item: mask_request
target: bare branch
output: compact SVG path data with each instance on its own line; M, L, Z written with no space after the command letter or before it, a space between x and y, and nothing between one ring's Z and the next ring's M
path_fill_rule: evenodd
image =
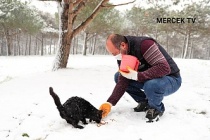
M73 6L77 5L84 0L77 0L77 1L73 3Z
M63 0L37 0L40 1L54 1L61 2Z
M76 8L75 7L74 14L76 15L80 12L83 7L85 7L85 2L81 2L81 4L80 2ZM74 4L74 6L75 6L75 5Z
M69 7L68 11L69 9L68 14L69 14L68 17L68 34L71 33L73 25L74 14L73 11L73 6L74 6L72 1L70 0L68 4L69 4Z
M74 36L80 32L81 30L85 29L90 22L96 17L98 13L103 7L103 5L107 3L108 2L110 1L108 0L102 0L94 10L90 16L83 22L75 29L74 28L73 35Z
M78 5L73 12L73 18L72 22L73 24L76 19L78 14L85 6L85 2L84 1L78 4Z
M134 0L131 2L124 3L116 5L108 5L106 4L110 1L108 0L101 0L101 1L98 5L94 10L90 16L76 28L74 29L72 37L73 36L74 36L80 32L81 30L85 29L90 22L96 17L99 11L103 8L118 6L125 5L132 3L133 3L137 0Z
M119 6L130 4L135 2L137 0L133 0L133 1L125 3L123 3L115 5L112 4L102 5L102 7L106 7L107 8Z
M95 32L94 34L88 37L87 40L88 41L95 36L96 36Z
M42 41L40 38L36 37L37 40Z

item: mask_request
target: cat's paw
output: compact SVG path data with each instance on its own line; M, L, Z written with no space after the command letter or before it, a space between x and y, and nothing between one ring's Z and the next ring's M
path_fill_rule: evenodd
M84 126L85 125L89 124L87 122L83 122Z
M80 125L76 125L78 126L75 126L75 128L83 129L84 127Z

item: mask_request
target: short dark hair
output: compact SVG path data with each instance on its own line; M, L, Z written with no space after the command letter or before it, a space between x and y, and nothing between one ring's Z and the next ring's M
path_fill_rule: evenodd
M120 45L122 41L123 42L127 43L127 41L125 37L121 35L117 34L113 34L107 37L109 38L106 39L110 39L110 40L114 46L118 49L120 49Z

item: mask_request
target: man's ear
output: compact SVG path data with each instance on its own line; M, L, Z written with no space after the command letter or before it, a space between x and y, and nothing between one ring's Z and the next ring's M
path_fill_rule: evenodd
M123 50L126 50L126 43L125 42L121 42L120 48Z

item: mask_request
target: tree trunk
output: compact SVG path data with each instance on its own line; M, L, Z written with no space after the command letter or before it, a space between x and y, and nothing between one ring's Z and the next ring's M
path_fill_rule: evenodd
M78 50L79 44L78 45L79 41L78 43L78 38L76 38L76 48L75 53L78 54Z
M4 42L3 44L4 40L4 36L2 35L1 34L1 38L0 51L0 56L5 55L3 54L3 50Z
M83 55L84 57L87 53L87 45L88 37L89 33L85 32L84 42L83 49Z
M169 51L169 33L170 32L166 31L166 36L167 34L166 39L166 44L167 42L166 49L168 53Z
M52 35L50 35L50 43L49 50L48 54L51 55L52 45Z
M17 37L17 55L20 56L20 34L17 34L16 39Z
M208 58L206 59L210 60L210 47L209 45L208 54Z
M24 54L26 57L27 53L27 49L28 41L28 36L26 34L26 40L25 44L26 42L25 47Z
M6 39L6 45L7 49L6 51L7 53L6 52L7 56L11 55L11 39L9 34L9 30L5 29L4 32Z
M29 33L29 40L28 51L28 55L32 54L31 53L31 35Z
M16 53L16 52L15 48L16 50L16 42L15 44L13 40L11 45L13 50L12 52L14 57Z
M193 45L193 41L191 41L190 50L189 58L192 59L193 59L193 52L194 50Z
M76 42L76 37L73 38L72 53L74 55L75 54L75 50Z
M101 9L103 9L105 4L109 2L109 0L101 0L101 1L93 11L91 15L86 19L78 26L75 29L73 25L76 17L78 14L85 6L86 1L82 1L78 0L77 1L71 0L63 0L61 1L62 11L60 7L59 9L60 17L59 16L60 22L60 26L59 32L60 30L59 37L59 48L57 53L56 56L53 67L53 70L56 70L60 68L66 68L67 66L69 56L70 52L70 48L72 41L73 37L74 37L79 33L86 28L89 23L95 18Z
M42 32L41 35L41 54L39 55L43 56L44 48L44 36Z
M72 39L72 36L69 36L69 33L71 30L68 32L67 33L68 25L68 16L69 6L68 2L64 2L62 6L62 10L60 7L59 10L60 16L60 20L59 39L59 48L56 57L54 61L53 70L56 70L60 68L66 68L69 56L70 51L70 47Z
M2 44L3 40L1 37L2 41L0 47L0 56L4 55L3 54L3 50L2 52L3 46L3 42Z
M89 52L87 53L91 54L92 53L93 43L93 37L92 37L88 39L89 43L89 50L88 48Z
M186 34L184 37L184 42L182 47L181 58L184 58L184 51L186 40Z
M158 30L156 25L155 27L155 38L157 41L158 37Z
M93 44L92 55L96 54L95 53L96 44L97 40L97 35L95 35Z
M173 47L172 52L172 56L174 59L175 55L175 49Z
M190 37L190 33L187 34L187 35L185 47L183 59L184 58L185 60L187 55L189 43Z
M38 42L37 35L36 37L35 47L34 51L35 55L38 55L39 51Z
M57 53L56 52L57 44L56 46L57 43L55 39L54 40L54 47L53 54Z

